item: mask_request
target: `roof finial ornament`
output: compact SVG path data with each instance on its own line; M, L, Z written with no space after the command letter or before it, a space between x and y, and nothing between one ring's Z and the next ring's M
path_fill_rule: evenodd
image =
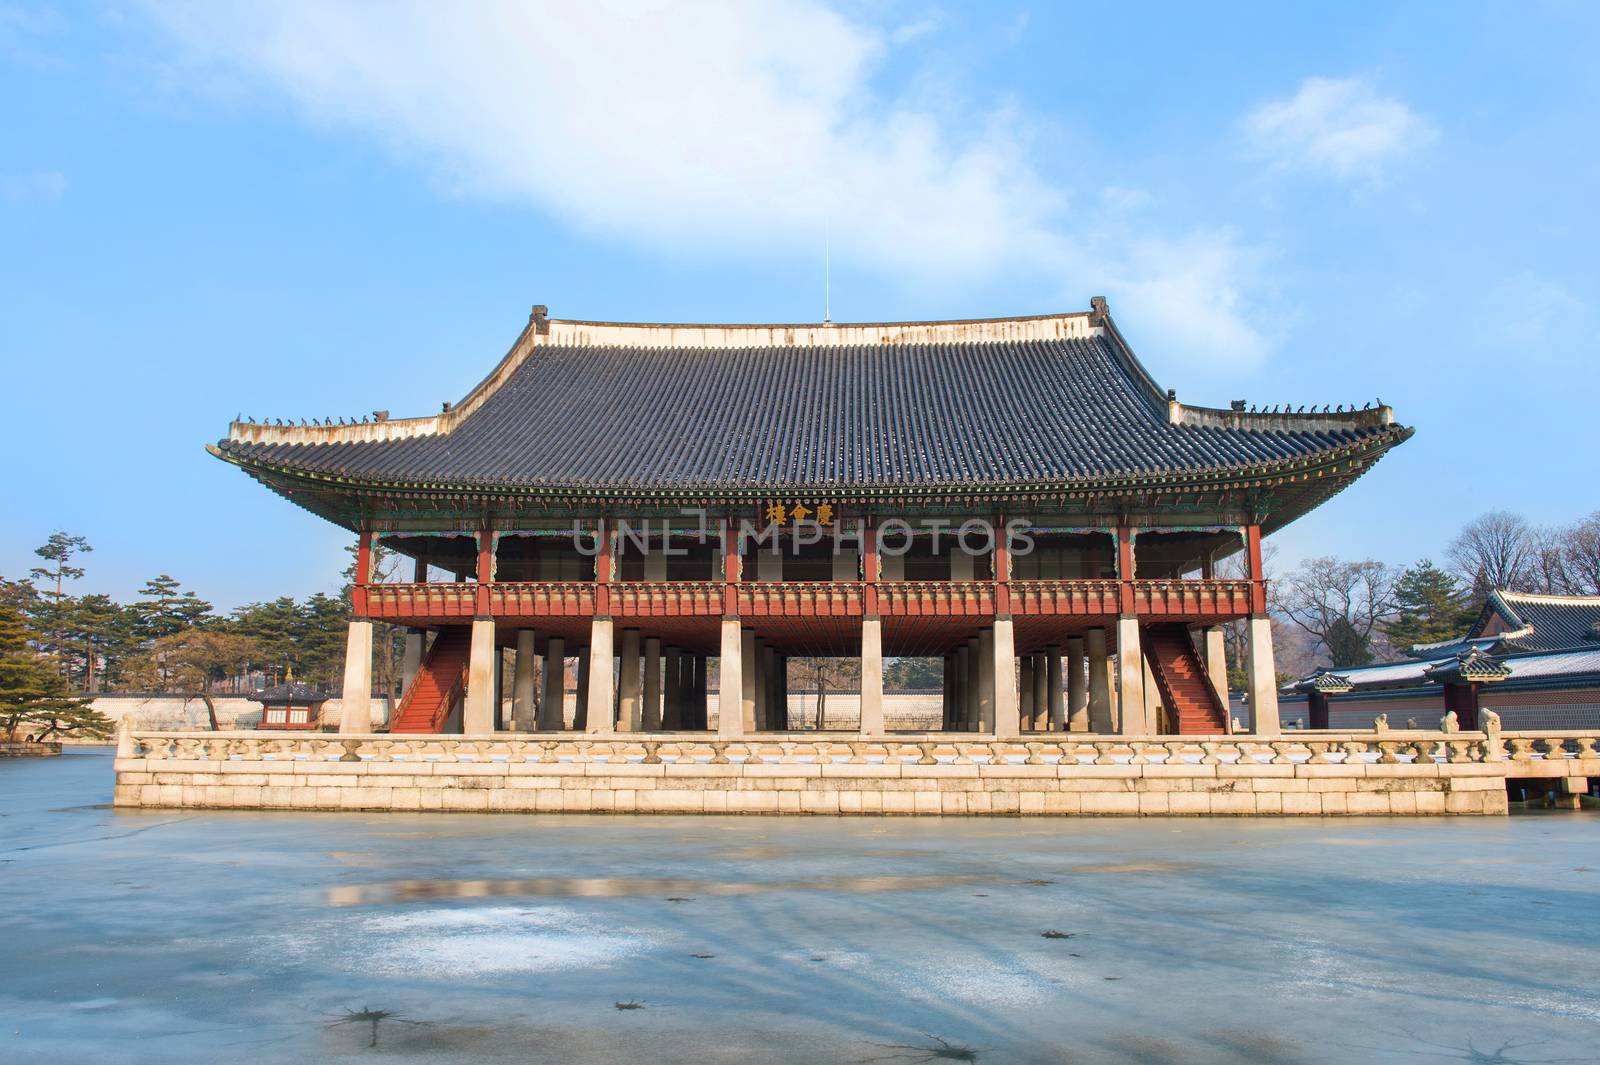
M549 324L547 319L548 309L545 304L533 305L530 316L530 322L533 326L536 334L549 335Z
M1235 412L1244 412L1246 409L1246 400L1242 399L1235 399L1230 402L1230 409Z
M1090 301L1091 310L1088 319L1091 327L1104 326L1109 316L1109 307L1106 298L1102 296L1093 296Z

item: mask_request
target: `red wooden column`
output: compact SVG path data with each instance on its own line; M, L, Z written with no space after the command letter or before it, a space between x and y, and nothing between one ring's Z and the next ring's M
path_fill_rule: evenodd
M474 613L479 617L487 617L490 613L490 585L493 581L494 553L494 537L491 529L483 528L477 534L478 555Z
M877 552L877 532L875 518L868 518L863 527L861 550L864 588L864 615L870 617L876 617L879 611L877 582L879 578L879 560Z
M738 615L738 587L742 573L742 559L737 532L737 522L732 518L725 518L722 524L723 572L724 587L723 592L723 617L734 617Z
M1133 585L1135 574L1134 527L1126 525L1115 526L1115 532L1117 543L1117 574L1119 582L1119 612L1125 616L1133 615L1136 609Z
M1248 562L1248 572L1251 583L1251 615L1262 615L1266 613L1266 585L1263 571L1260 529L1258 523L1245 526L1245 534Z
M1009 541L1004 514L998 515L995 531L993 565L994 570L996 615L1009 618L1011 611L1010 586L1010 564Z
M597 550L595 558L596 572L596 617L609 617L609 586L611 579L613 546L611 524L605 519L600 519L596 532L596 542Z
M354 617L364 617L368 615L367 586L370 582L372 543L373 536L371 530L362 530L358 535L358 539L355 574L352 591L352 612Z

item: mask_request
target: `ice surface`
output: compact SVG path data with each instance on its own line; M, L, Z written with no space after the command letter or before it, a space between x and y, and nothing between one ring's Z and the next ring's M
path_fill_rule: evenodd
M0 761L0 1061L60 1065L81 1062L719 1062L1254 1063L1595 1061L1600 1040L1600 816L1562 811L1503 819L1285 820L810 819L146 812L110 811L110 756L76 751L57 759Z

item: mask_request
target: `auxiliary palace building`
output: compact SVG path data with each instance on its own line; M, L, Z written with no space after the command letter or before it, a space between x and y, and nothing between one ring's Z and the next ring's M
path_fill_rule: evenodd
M791 657L860 657L860 734L882 736L884 656L928 658L943 662L942 730L1013 741L1032 733L1163 735L1231 732L1222 625L1244 621L1251 731L1275 736L1280 725L1260 539L1330 499L1411 434L1385 406L1283 410L1189 405L1151 379L1098 298L1087 313L966 321L799 325L663 325L556 320L538 306L508 353L465 398L430 416L291 425L236 421L211 451L294 503L350 531L359 543L340 732L373 733L372 623L407 626L406 685L388 723L391 733L695 733L730 739L788 730L786 664ZM404 583L372 580L374 546L411 558ZM565 661L578 659L577 711L564 712ZM509 710L499 692L505 651L516 652ZM720 675L715 699L707 699L710 659Z

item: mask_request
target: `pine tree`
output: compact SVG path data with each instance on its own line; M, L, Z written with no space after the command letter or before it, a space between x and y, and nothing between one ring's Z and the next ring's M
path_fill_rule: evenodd
M29 572L29 580L39 586L39 595L34 605L32 621L38 647L57 659L58 667L64 674L70 669L65 631L72 611L72 600L65 590L65 582L80 579L87 571L71 564L73 557L93 550L85 538L57 531L50 535L45 544L35 550L35 554L45 560L47 565L33 567Z
M168 575L162 574L146 583L133 607L139 620L139 634L143 639L152 640L170 636L206 621L211 614L212 605L188 591L180 591L180 582Z
M0 735L30 735L44 740L59 732L80 732L97 738L109 735L111 724L104 716L90 708L87 700L73 697L67 682L35 648L34 634L11 595L0 596Z
M1385 627L1386 634L1395 647L1406 650L1415 645L1444 641L1464 635L1476 616L1467 593L1456 578L1425 559L1404 571L1396 586L1397 615Z

